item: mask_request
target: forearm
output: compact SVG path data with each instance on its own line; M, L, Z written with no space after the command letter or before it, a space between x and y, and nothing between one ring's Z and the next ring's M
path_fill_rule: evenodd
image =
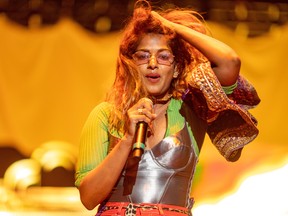
M197 49L211 62L213 66L213 70L221 84L225 86L231 85L235 83L238 77L240 69L241 63L239 57L233 49L224 43L207 35L201 33L185 26L179 24L173 23L173 28L177 34L179 34L182 38L193 46Z
M121 140L113 149L99 166L94 169L87 174L82 181L79 187L81 201L86 208L91 210L104 200L109 194L113 188L121 173L125 165L128 156L131 149L132 138L126 137Z

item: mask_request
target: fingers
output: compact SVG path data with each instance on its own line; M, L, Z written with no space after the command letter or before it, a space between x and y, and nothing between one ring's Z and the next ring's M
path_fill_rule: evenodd
M128 114L129 114L130 121L136 122L143 121L148 123L149 124L154 118L155 120L155 115L153 109L153 103L150 99L146 98L142 98L132 107L130 109Z
M128 114L130 123L130 132L133 133L137 123L142 121L146 122L149 126L151 129L152 125L151 122L156 118L156 114L154 112L153 107L153 103L150 99L146 98L142 98L133 106L128 110Z
M165 20L167 19L165 19L160 15L156 12L155 11L151 11L152 16L162 22Z
M148 123L150 123L155 117L155 116L153 108L153 103L150 99L146 98L143 98L139 100L137 104L135 104L135 108L138 109L134 111L136 111L139 118Z
M170 21L166 19L156 12L155 11L151 11L152 16L157 19L164 25L173 30L174 30L174 26L173 22Z
M153 103L151 99L144 97L145 98L141 98L138 102L137 104L144 106L150 107L148 106L152 107L153 105Z

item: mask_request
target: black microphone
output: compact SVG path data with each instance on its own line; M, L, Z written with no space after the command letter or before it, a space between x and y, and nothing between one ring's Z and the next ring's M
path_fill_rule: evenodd
M134 138L134 143L132 149L133 158L137 158L140 159L144 151L145 147L146 138L147 134L148 125L146 122L142 121L136 124L136 130Z

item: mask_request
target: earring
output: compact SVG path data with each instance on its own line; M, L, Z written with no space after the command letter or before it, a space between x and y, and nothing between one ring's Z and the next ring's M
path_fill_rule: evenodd
M174 69L173 78L177 78L179 74L177 66L177 64Z
M174 71L173 76L173 78L177 78L179 74L179 72L178 71Z

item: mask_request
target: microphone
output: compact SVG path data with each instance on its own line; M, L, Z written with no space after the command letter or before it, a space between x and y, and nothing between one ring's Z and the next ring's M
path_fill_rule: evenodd
M134 138L134 143L132 149L132 157L140 159L144 151L145 147L146 138L147 134L148 125L146 122L142 121L136 124L136 130Z
M134 142L132 149L132 157L136 159L140 160L144 151L146 144L146 139L147 135L148 125L146 122L142 121L141 121L136 124L136 129L134 137ZM144 99L151 104L152 107L153 105L153 103L151 99L147 98Z

